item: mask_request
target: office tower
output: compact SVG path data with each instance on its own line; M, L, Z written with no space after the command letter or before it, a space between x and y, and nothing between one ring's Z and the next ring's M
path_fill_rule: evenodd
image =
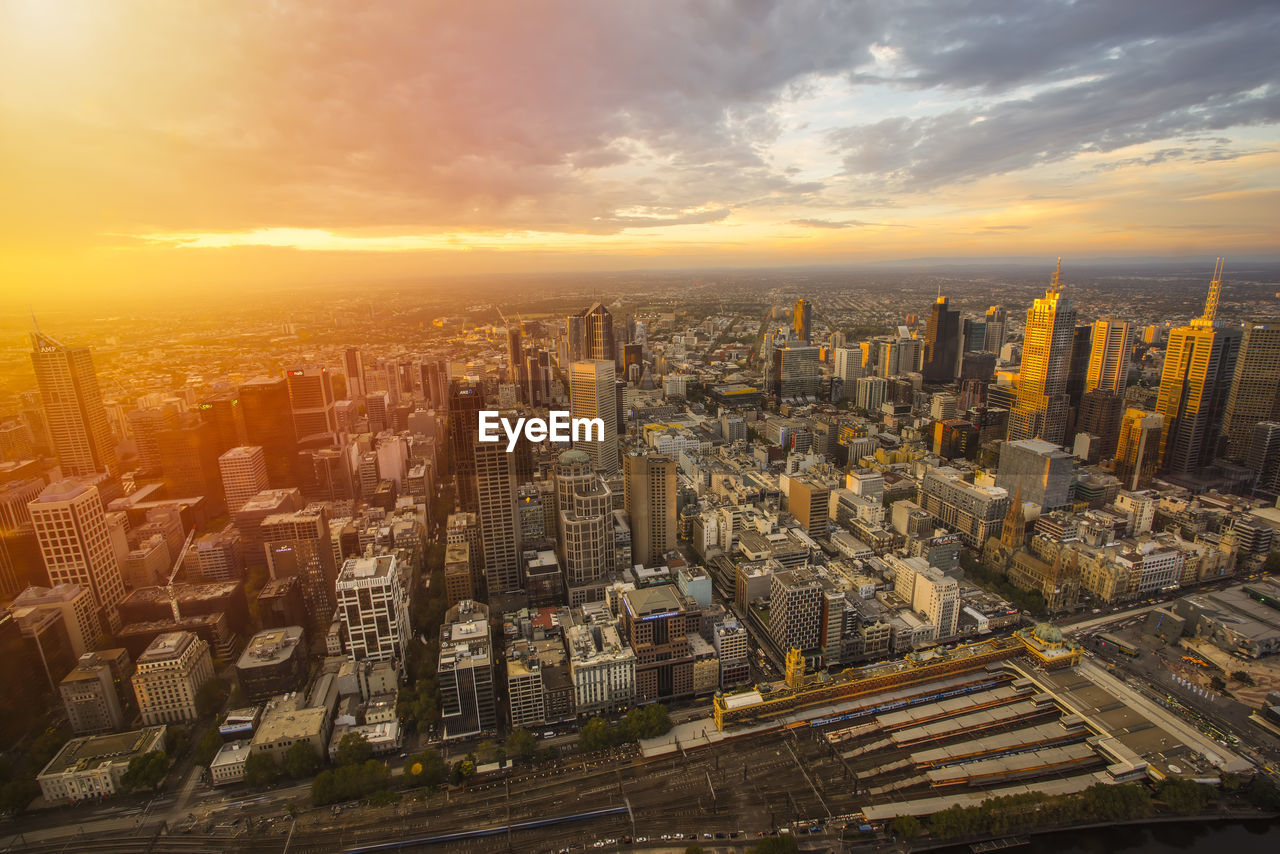
M865 376L864 361L864 351L860 348L836 348L833 352L833 375L842 380L842 398L853 398L856 380Z
M878 411L885 400L887 380L879 376L863 377L856 380L854 400L857 408L868 411Z
M138 659L132 683L144 725L178 723L195 720L199 717L197 698L201 688L215 676L208 644L194 633L186 631L175 631L159 634Z
M332 381L328 369L323 367L309 366L286 371L286 375L295 434L299 445L309 447L331 446L336 442L338 429Z
M1007 313L1005 309L999 306L990 306L985 315L985 330L983 350L998 354L1003 346L1007 335Z
M268 516L261 521L258 534L266 550L268 571L272 580L297 575L302 587L303 595L312 628L321 632L327 628L332 617L336 564L326 512L323 505L310 505L302 510Z
M297 445L287 384L284 378L261 377L244 383L239 390L245 425L246 444L258 446L263 449L270 484L273 489L287 488L296 485L295 464Z
M456 501L463 511L473 513L478 511L478 504L475 481L475 459L474 448L478 441L479 429L479 410L486 408L482 387L471 385L459 380L453 380L450 384L448 406L449 458L452 463L456 486Z
M955 578L947 576L936 567L927 566L915 575L911 602L912 610L924 616L937 630L937 638L942 639L955 635L957 631L960 599L958 583Z
M160 409L142 409L129 412L126 417L133 438L137 456L137 474L143 476L155 476L161 472L161 463L158 445L158 437L160 433L178 427L179 417L176 407L166 406Z
M1225 457L1238 461L1245 459L1248 453L1254 426L1258 422L1280 420L1280 324L1252 325L1245 328L1224 415L1222 432L1226 441Z
M134 668L126 650L118 648L86 653L80 656L75 667L63 678L59 686L61 698L72 730L76 735L109 732L122 729L126 724L125 711L130 704L122 689L129 691Z
M1023 502L1037 505L1044 512L1070 507L1070 492L1075 466L1074 457L1059 447L1038 439L1006 441L1001 445L995 485L1011 493L1020 490Z
M353 660L394 661L402 666L412 631L409 621L409 597L404 585L403 571L393 553L374 556L349 558L343 566L336 583L337 612L348 656Z
M211 508L220 508L223 498L223 489L219 470L216 429L211 423L199 421L192 422L193 416L187 415L183 426L161 432L157 437L157 448L161 462L161 470L169 496L176 498L203 496Z
M820 348L809 346L788 346L773 349L774 368L772 374L776 384L770 391L780 399L805 399L816 400L821 383L820 360Z
M524 352L521 330L518 326L512 325L506 330L507 342L507 360L508 382L515 384L523 396L525 385L526 387Z
M502 443L477 443L473 447L475 478L477 493L480 540L489 595L519 590L521 586L520 567L521 547L517 522L514 454L508 453Z
M1122 396L1110 390L1098 388L1084 394L1076 424L1077 434L1085 433L1098 437L1098 459L1109 459L1113 457L1117 447L1119 427L1124 408L1124 400Z
M523 373L525 384L523 392L526 401L530 406L541 407L550 405L550 392L551 376L549 354L540 348L532 348L526 352Z
M1261 421L1254 425L1251 439L1246 458L1246 467L1255 474L1254 488L1256 495L1274 500L1280 496L1280 422L1272 421Z
M1216 317L1221 288L1222 259L1218 260L1202 316L1170 332L1155 410L1164 416L1160 445L1161 468L1172 474L1194 474L1211 463L1218 449L1218 442L1241 341L1241 330L1217 324Z
M955 377L957 360L960 352L960 313L949 308L947 297L939 294L926 325L926 337L923 352L922 372L926 383L948 383Z
M574 442L574 447L584 451L591 457L593 465L597 470L607 473L614 473L619 469L617 427L616 383L615 369L612 361L600 359L572 363L570 371L571 416L575 418L600 419L604 425L604 439ZM593 431L592 436L599 435Z
M348 399L357 399L364 396L366 391L364 375L364 365L363 356L359 349L352 347L347 347L344 353L344 371L346 379Z
M935 393L930 398L930 417L938 421L950 420L957 417L957 399L955 395L943 393Z
M962 352L984 352L986 339L986 319L965 318L962 322L961 330Z
M238 582L243 576L240 537L233 526L229 525L221 531L208 533L196 538L184 556L183 565L187 580L193 583Z
M1091 348L1093 326L1085 324L1076 326L1073 332L1067 378L1068 412L1068 419L1063 441L1064 445L1074 434L1081 400L1085 391Z
M82 481L70 479L51 484L29 505L32 521L51 583L55 586L66 583L78 584L90 590L98 607L100 623L114 632L121 628L117 605L125 596L118 560L107 527L105 511L97 487Z
M598 302L589 308L567 318L567 334L570 362L592 360L616 361L616 354L612 315L604 305ZM577 358L573 358L578 351L582 354Z
M112 436L89 347L66 347L43 333L31 332L33 350L31 357L42 401L46 424L65 477L83 477L104 471L115 477L120 471Z
M897 338L880 339L876 341L876 356L875 375L886 378L914 372L919 368L922 352L921 341L907 335L905 327L900 327Z
M484 604L471 600L464 600L447 611L441 629L437 675L443 731L445 741L474 736L498 728L494 690L494 660L489 628L489 610Z
M555 472L558 509L559 548L570 606L603 599L603 589L610 571L614 569L615 546L613 526L613 495L601 476L591 469L589 457L580 450L572 449L561 454L557 461Z
M676 513L676 464L670 457L635 449L627 455L624 476L624 490L625 508L631 521L632 562L646 566L662 565L664 555L675 548L677 531Z
M1027 317L1019 384L1009 420L1009 441L1037 438L1058 446L1064 444L1069 413L1068 380L1075 329L1076 312L1067 297L1062 294L1060 276L1061 262L1060 258L1045 297L1036 300Z
M793 311L793 326L797 339L807 345L812 344L811 331L811 317L812 307L805 299L801 298L795 304Z
M31 477L0 484L0 531L15 531L29 527L31 523L30 512L28 506L43 490L46 485L41 477Z
M803 568L773 573L770 592L769 633L778 649L788 651L794 648L804 651L813 651L822 647L823 588L820 580L812 570Z
M797 476L789 478L788 489L788 510L810 537L817 539L825 539L827 535L830 487L815 479L803 476Z
M694 658L692 637L698 635L701 622L701 610L692 598L681 594L673 584L660 585L625 591L621 597L620 608L621 628L635 654L635 681L636 698L640 703L692 695L694 689Z
M447 544L445 554L443 572L444 577L446 606L451 607L463 600L477 598L479 592L473 583L473 575L470 564L470 546L464 542Z
M989 537L998 533L1004 516L1008 510L1009 492L1001 487L978 486L964 480L960 472L953 467L931 468L921 482L919 503L922 509L939 522L955 530L967 546L980 550Z
M449 369L447 361L441 359L424 362L421 367L423 390L424 397L432 409L443 410L447 408L449 384Z
M34 453L33 445L29 429L21 420L11 420L0 424L0 459L11 461L19 461L33 458Z
M105 636L98 606L89 586L72 583L61 583L52 588L31 586L21 591L13 601L11 610L18 615L30 610L45 610L58 612L66 629L72 655L78 657L97 648Z
M1121 422L1115 461L1115 476L1121 480L1122 488L1129 490L1143 489L1148 486L1157 468L1164 420L1162 415L1137 408L1127 408Z
M368 431L376 435L391 428L391 407L389 395L385 390L366 394L366 413L368 424Z
M1100 388L1122 396L1127 384L1130 349L1133 336L1133 326L1127 321L1111 318L1097 320L1093 326L1091 347L1084 391L1088 393Z
M206 398L198 404L198 411L201 419L212 424L216 435L216 446L219 453L224 453L232 448L245 444L245 427L242 406L238 395L233 392L225 392Z

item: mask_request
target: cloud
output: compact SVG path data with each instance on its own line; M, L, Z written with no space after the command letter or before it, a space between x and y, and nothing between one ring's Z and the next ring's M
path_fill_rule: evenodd
M829 229L839 229L855 227L874 227L911 228L909 225L893 223L873 222L858 220L843 220L837 221L814 218L790 220L791 225L808 228Z

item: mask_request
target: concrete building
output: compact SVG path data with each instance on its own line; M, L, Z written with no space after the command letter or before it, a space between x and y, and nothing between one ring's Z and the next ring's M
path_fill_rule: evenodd
M954 468L944 467L929 470L921 482L919 500L920 507L941 524L956 532L969 548L980 548L990 537L999 535L1010 504L1009 492L1003 487L977 486L964 480L960 472Z
M604 424L604 435L602 439L593 438L588 441L574 441L574 447L587 453L591 457L593 469L607 473L614 473L619 469L615 364L613 360L598 358L571 363L569 373L571 417L575 418L598 419Z
M36 777L45 800L53 804L106 798L119 791L122 778L132 758L163 749L166 727L161 725L123 733L80 737L71 739L54 756Z
M625 644L616 624L607 620L588 624L576 624L565 629L565 639L569 654L569 668L574 690L575 707L580 714L598 711L623 709L632 703L636 695L636 657L633 650Z
M349 558L344 565L336 584L337 611L342 627L345 648L354 660L394 661L402 664L412 632L409 622L409 600L402 569L393 553L371 557Z
M77 735L107 732L122 729L126 722L126 713L132 706L128 699L134 667L126 650L119 648L86 653L82 655L76 665L62 680L59 687L62 700L72 729Z
M235 666L236 678L246 698L254 702L263 701L273 696L297 690L306 680L308 669L308 659L303 630L299 625L281 628L269 628L259 632L250 639Z
M200 688L214 676L213 667L208 644L191 632L182 631L162 634L153 641L139 658L133 680L133 687L143 721L147 725L191 721L199 717L196 700Z
M620 621L636 660L636 697L641 702L691 696L693 692L693 658L690 636L698 634L702 614L694 600L680 594L673 584L660 584L655 586L626 591L621 596Z
M320 759L325 756L333 724L331 709L328 705L310 705L305 697L294 693L279 696L268 703L251 740L251 751L270 755L278 765L282 762L285 754L294 745L301 742L308 743Z
M667 456L635 450L627 456L625 472L625 506L630 519L633 562L647 566L660 565L665 554L675 548L677 532L676 481L676 463Z
M238 512L252 498L269 487L265 454L261 446L238 446L227 451L218 458L219 467L228 513Z
M99 610L89 588L75 583L61 583L52 588L28 587L15 598L11 607L15 614L20 614L26 609L55 610L61 614L70 642L73 655L77 658L97 648L104 635L103 627L99 620Z
M1073 456L1055 445L1039 439L1016 440L1002 443L995 486L1003 488L1011 495L1020 489L1024 503L1036 504L1042 513L1071 507L1070 489L1074 474L1075 462Z
M496 731L497 719L494 691L494 663L488 623L488 607L472 600L465 600L447 611L441 631L441 647L437 673L445 740L469 737Z

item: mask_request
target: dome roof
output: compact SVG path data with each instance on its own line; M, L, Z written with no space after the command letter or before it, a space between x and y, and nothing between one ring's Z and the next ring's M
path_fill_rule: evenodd
M1063 634L1059 628L1047 622L1037 624L1034 630L1034 636L1040 640L1047 643L1061 643L1063 640Z

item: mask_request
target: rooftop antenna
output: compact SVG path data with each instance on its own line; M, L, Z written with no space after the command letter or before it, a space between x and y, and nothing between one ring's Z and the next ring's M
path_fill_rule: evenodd
M1059 256L1057 260L1057 265L1055 271L1052 276L1049 290L1052 292L1060 291L1061 287L1060 276L1061 278L1061 256Z
M1210 284L1205 303L1204 312L1201 319L1207 324L1212 324L1215 320L1220 301L1221 281L1225 261L1225 257L1218 257L1215 262L1214 276Z

